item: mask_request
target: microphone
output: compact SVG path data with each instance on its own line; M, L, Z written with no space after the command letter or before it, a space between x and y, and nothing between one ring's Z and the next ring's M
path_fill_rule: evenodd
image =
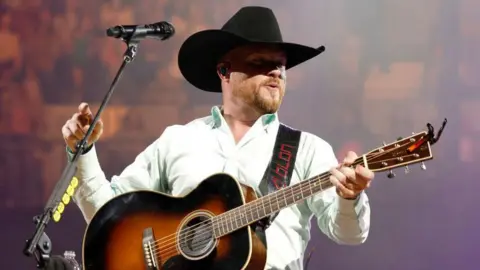
M106 30L107 36L128 40L133 36L137 39L151 38L156 39L165 40L169 38L175 34L174 26L170 23L165 21L155 23L151 24L139 25L118 25L110 28Z

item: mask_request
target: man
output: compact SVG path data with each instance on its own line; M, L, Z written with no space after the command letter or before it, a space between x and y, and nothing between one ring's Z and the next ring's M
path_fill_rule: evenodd
M194 34L185 41L179 52L179 67L184 77L192 84L202 90L223 93L223 105L213 107L210 116L194 120L187 124L167 127L163 134L145 150L118 176L114 176L111 182L107 181L97 159L94 143L101 135L103 123L99 122L91 138L87 152L80 157L77 176L81 184L74 197L87 222L104 203L114 196L124 192L141 189L152 189L177 196L186 194L197 186L206 177L219 172L225 172L235 177L239 182L254 188L260 193L259 183L270 160L280 122L277 113L285 93L286 79L285 71L321 53L324 47L317 49L295 44L283 42L276 18L270 9L259 7L246 7L241 9L219 30L207 30ZM368 187L374 173L360 166L352 169L347 166L339 166L330 145L313 134L302 132L294 172L291 179L291 185L329 170L332 174L331 181L336 188L327 190L303 202L280 211L266 232L268 248L266 269L302 269L303 254L310 238L310 220L313 215L317 218L319 229L335 242L353 245L363 243L366 239L369 231L370 213L367 196L363 191ZM87 128L93 116L87 104L83 103L62 129L70 153ZM357 156L351 151L344 161L344 165L351 164Z

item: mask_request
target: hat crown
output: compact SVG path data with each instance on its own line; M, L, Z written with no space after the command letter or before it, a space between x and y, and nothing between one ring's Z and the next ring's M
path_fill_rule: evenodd
M229 32L253 41L270 42L283 42L282 36L278 22L272 10L264 7L250 6L242 8L229 19L220 30Z

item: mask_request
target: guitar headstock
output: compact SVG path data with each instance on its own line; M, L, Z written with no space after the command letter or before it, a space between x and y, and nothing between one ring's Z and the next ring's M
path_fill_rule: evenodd
M384 145L367 153L365 157L366 166L372 171L377 172L390 170L388 177L392 179L395 175L392 171L392 169L405 166L406 174L409 170L408 165L422 162L421 167L424 171L426 168L424 161L433 159L433 155L430 147L437 142L440 137L447 122L446 118L436 136L435 136L433 128L431 124L427 124L428 131L419 132L405 138L400 138L396 141L392 143Z

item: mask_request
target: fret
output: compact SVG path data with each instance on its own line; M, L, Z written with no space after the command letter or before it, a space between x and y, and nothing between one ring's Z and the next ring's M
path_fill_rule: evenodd
M232 215L234 219L236 228L235 229L239 228L239 226L237 222L237 215L238 209L237 211L236 209L232 211ZM232 230L234 230L233 228ZM233 223L232 224L233 226Z
M255 207L255 202L254 202L250 205L249 209L251 210L249 211L251 214L252 220L249 222L252 222L256 220Z
M298 194L295 194L294 189L295 186L293 186L290 188L292 196L292 200L291 204L296 203L294 202L298 201L297 196L298 198Z
M287 198L286 194L285 189L279 192L280 193L283 195L283 199L285 203L285 205L281 207L284 207L288 205Z
M238 226L239 228L244 226L245 224L246 226L245 214L244 215L245 209L247 207L242 207L240 208L239 208L236 214L237 216L238 224L239 224Z
M315 191L317 192L321 191L323 190L322 183L322 179L320 177L316 177L315 184L318 189L318 190Z
M296 203L298 195L299 195L298 192L298 187L295 186L295 188L293 187L291 188L291 192L289 192L289 198L288 203L289 201L288 205L291 205Z
M271 212L275 212L277 211L281 208L280 205L280 200L278 199L279 193L278 191L275 195L276 202L277 208L273 211Z
M251 219L249 221L248 219L248 223L250 223L254 221L253 212L251 208L253 207L250 206L248 207L247 208L247 214L249 214Z
M329 181L325 181L320 184L321 190L323 190L331 187L334 185Z
M212 218L212 222L214 229L216 235L214 236L219 237L217 236L221 235L220 225L218 221L219 220L219 216L216 216Z
M260 204L259 206L259 201L257 201L254 203L256 210L257 215L256 219L258 219L261 215L259 211L260 211L260 206L259 208Z
M298 201L305 199L310 194L307 194L307 191L305 187L308 185L308 182L303 182L300 186L300 196L299 194L300 199Z
M283 199L282 203L283 205L277 210L280 210L285 207L289 205L288 203L288 199L287 192L286 193L284 189L281 193L282 193Z
M221 215L219 219L219 224L221 228L222 234L222 235L226 233L225 227L224 227L225 225L223 221L224 217L224 215Z
M249 206L245 206L244 209L243 213L244 215L244 219L247 225L250 221L249 216L250 208Z
M244 211L244 219L247 225L248 223L249 225L249 220L248 215L249 211L249 207L243 207L245 208Z
M305 183L300 183L298 188L296 189L300 189L299 190L295 196L295 202L297 202L301 200L305 197L303 193L303 191Z
M271 214L273 211L272 201L274 197L274 195L270 195L265 201L264 206L265 204L269 207L268 214Z
M277 195L278 197L278 193L276 193L272 196L271 201L271 213L274 213L279 207L278 200Z
M276 209L275 207L274 212L278 211L280 210L282 206L281 205L282 198L278 196L281 196L281 193L279 192L278 191L275 197L276 197Z
M268 204L270 208L269 214L271 214L275 211L274 204L274 202L276 206L276 194L275 194L271 196L268 201Z
M217 218L215 224L216 222L217 226L219 232L217 236L217 237L223 235L224 233L222 229L223 227L221 222L221 218Z
M311 178L308 182L309 197L310 196L312 195L315 194L312 187L313 185Z
M261 204L263 207L264 214L262 215L266 216L267 214L265 206L265 202L263 201L266 199L261 199L263 200L259 200Z
M220 227L219 229L218 219L213 219L213 225L216 238L217 237L221 234Z
M238 217L237 218L239 221L239 227L242 227L246 225L247 223L247 221L245 219L245 207L241 207L243 208L239 208L237 212Z
M227 234L229 232L228 227L227 217L229 213L228 212L224 214L222 220L223 227L224 229L224 233Z
M227 216L226 217L227 228L228 232L232 231L233 229L233 225L231 217L231 212L228 212Z
M275 193L271 198L270 200L270 204L271 210L270 214L275 212L275 211L278 207L278 202L277 195L279 194Z
M245 212L247 208L248 209L247 207L242 207L242 208L240 212L241 224L242 222L241 226L244 226L248 224L248 219L247 221Z
M312 179L310 179L309 181L308 179L308 184L310 191L310 195L313 195L314 193L312 187Z
M291 192L288 192L288 191L286 188L283 193L284 193L285 201L285 207L290 205L294 202L294 198L291 196L290 195Z

